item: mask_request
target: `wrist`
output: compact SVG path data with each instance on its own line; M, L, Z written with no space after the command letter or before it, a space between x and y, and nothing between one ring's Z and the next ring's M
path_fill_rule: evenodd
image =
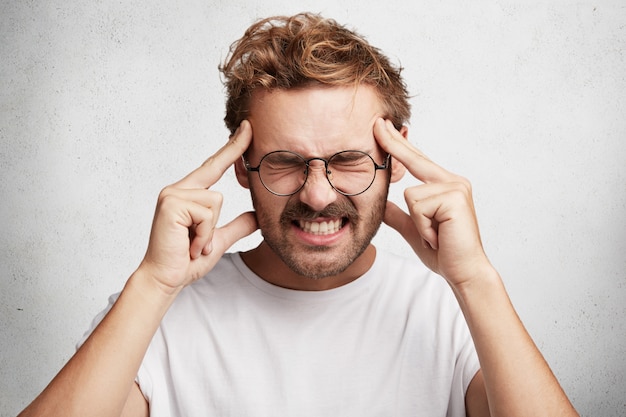
M491 264L487 262L473 269L472 273L468 275L467 279L461 281L455 284L451 284L452 289L462 307L469 301L486 298L491 294L505 292L502 280L498 272Z
M150 268L143 264L130 276L125 287L125 291L130 291L136 293L149 302L158 305L163 305L169 307L183 287L183 286L174 287L164 284L158 280L152 272Z

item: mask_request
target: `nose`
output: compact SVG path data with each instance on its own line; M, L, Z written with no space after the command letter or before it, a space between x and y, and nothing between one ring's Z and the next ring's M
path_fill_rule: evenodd
M324 163L320 161L314 161L320 163L310 163L309 168L308 177L302 189L300 190L299 195L300 201L306 204L312 209L316 211L321 211L337 199L337 192L333 189L328 180L326 174L326 168Z

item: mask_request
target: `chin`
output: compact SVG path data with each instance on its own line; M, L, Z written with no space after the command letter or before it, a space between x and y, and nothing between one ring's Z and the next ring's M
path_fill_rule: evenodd
M351 266L356 259L364 252L368 245L365 245L361 248L332 248L321 246L308 247L306 251L294 256L295 250L284 250L284 248L273 248L271 244L269 245L287 267L297 274L303 277L316 280L338 275L342 273ZM333 257L333 251L339 252ZM345 253L352 253L352 256Z

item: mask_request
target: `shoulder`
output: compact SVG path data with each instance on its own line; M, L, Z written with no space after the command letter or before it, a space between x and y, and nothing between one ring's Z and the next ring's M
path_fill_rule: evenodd
M375 274L373 278L376 282L378 291L396 300L404 300L414 308L456 311L458 308L458 304L450 287L444 278L428 269L417 256L405 256L392 253L385 250L378 250L376 260L369 273Z
M421 262L417 256L407 256L394 253L384 249L377 248L376 256L376 260L372 268L387 269L397 271L399 270L404 272L422 275L426 275L432 272Z
M425 266L417 256L408 256L400 255L384 250L377 250L377 258L369 272L385 279L384 282L398 286L406 285L417 288L422 287L426 287L434 290L447 291L449 288L444 278L433 272Z
M207 307L207 300L218 301L227 297L231 294L239 291L241 287L246 285L247 281L238 267L239 254L234 253L225 253L211 271L196 281L184 288L177 297L170 309L170 310L190 313L190 310L197 310Z
M196 281L184 289L183 292L194 292L207 290L213 288L228 287L239 281L242 276L239 266L241 261L238 253L224 253L212 270Z

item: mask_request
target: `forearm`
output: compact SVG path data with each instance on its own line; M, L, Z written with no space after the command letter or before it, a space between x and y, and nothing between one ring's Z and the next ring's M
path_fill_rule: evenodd
M123 408L146 350L163 316L176 294L168 294L148 279L142 271L138 270L128 281L118 299L110 311L72 358L42 393L20 416L119 416Z
M454 290L466 319L475 344L481 365L490 409L492 416L578 416L546 362L522 324L513 307L498 273L491 268L486 268L482 278L469 281L462 287Z

